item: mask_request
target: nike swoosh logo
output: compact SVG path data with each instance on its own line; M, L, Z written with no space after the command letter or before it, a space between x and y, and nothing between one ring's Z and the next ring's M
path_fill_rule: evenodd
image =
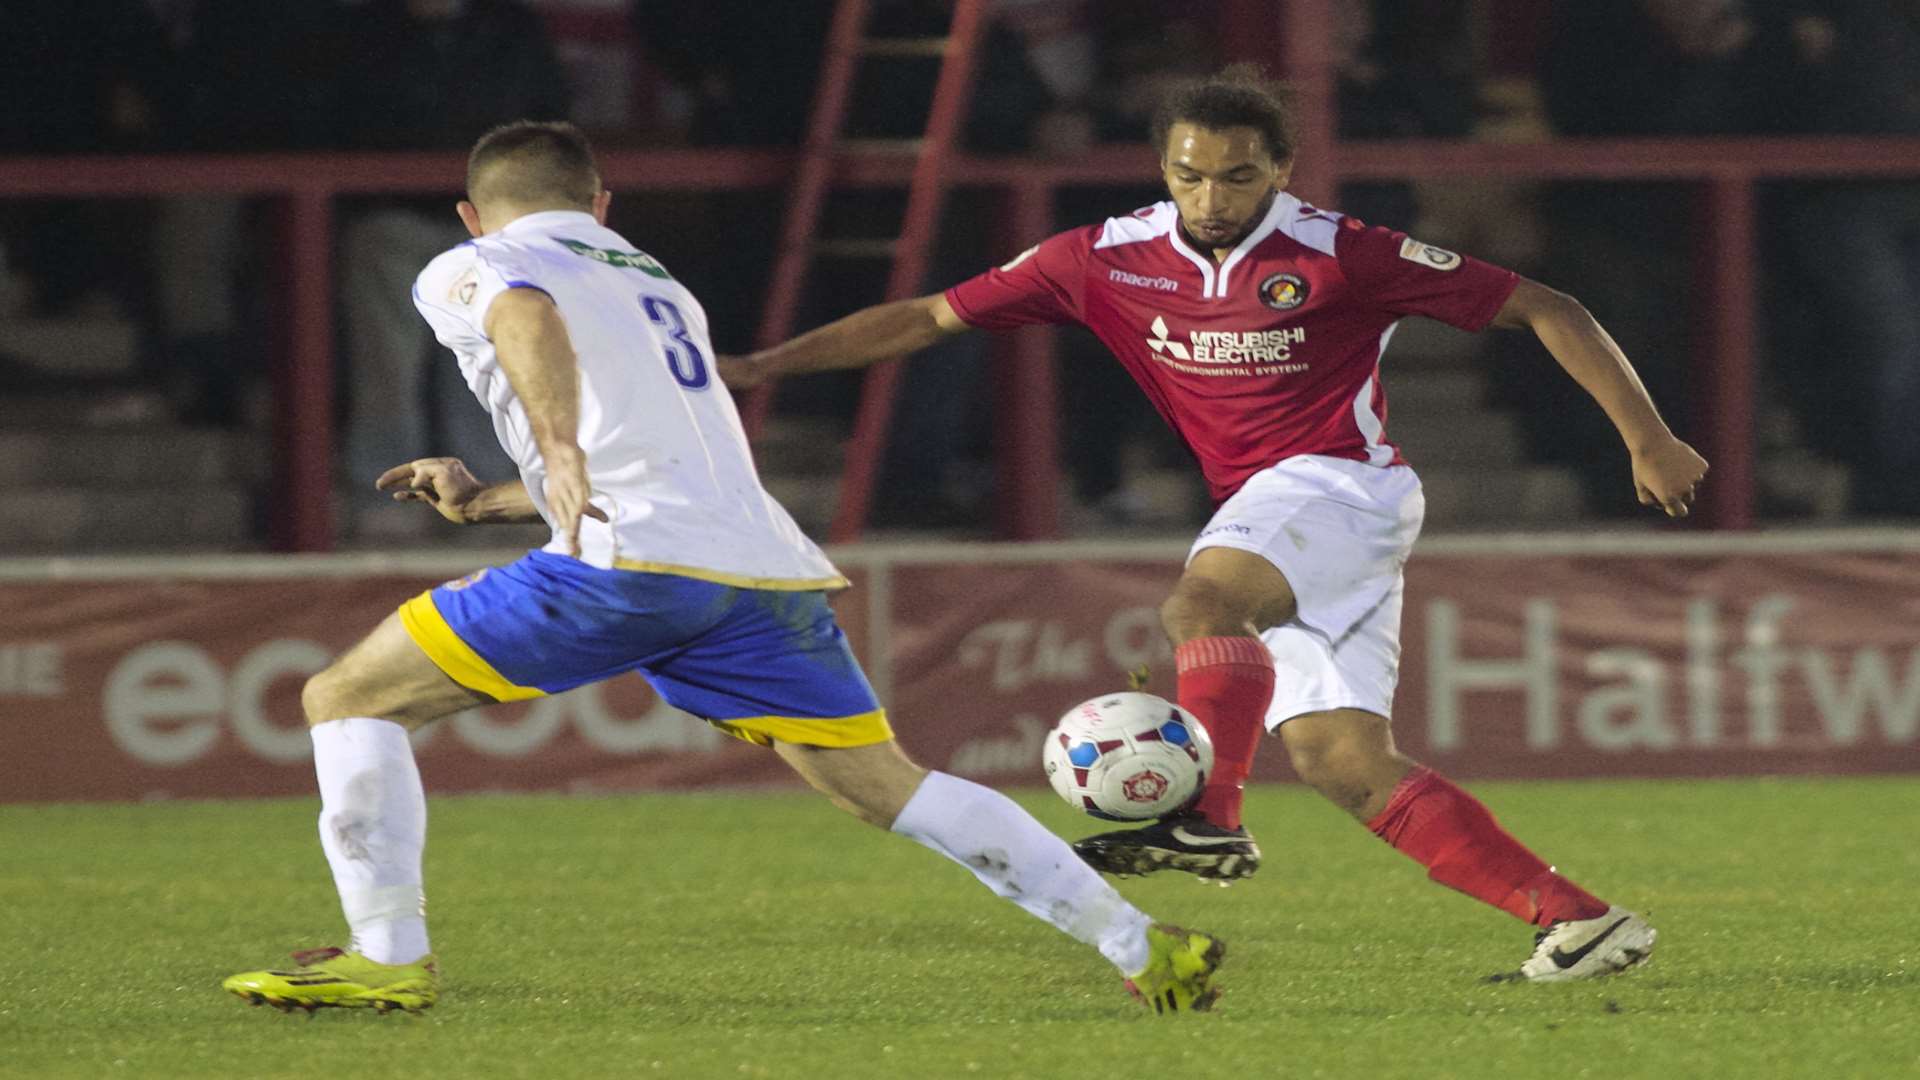
M1591 939L1578 949L1570 953L1557 948L1549 955L1549 959L1562 971L1574 966L1601 944L1623 925L1628 919L1624 917Z
M1192 833L1180 826L1175 826L1171 831L1172 838L1184 844L1201 847L1212 846L1220 846L1247 843L1247 838L1238 836L1203 836Z

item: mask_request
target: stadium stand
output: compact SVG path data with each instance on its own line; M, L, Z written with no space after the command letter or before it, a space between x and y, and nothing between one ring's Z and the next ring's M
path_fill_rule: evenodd
M365 195L450 193L458 174L451 158L212 155L344 146L330 129L324 44L344 8L315 0L270 38L240 4L151 7L28 5L9 47L61 62L17 89L39 124L12 127L0 149L0 354L9 390L0 400L1 482L14 510L0 529L0 549L15 552L329 547L349 538L333 513L338 407L333 274L324 246ZM1169 74L1252 55L1289 71L1311 105L1301 190L1380 218L1408 214L1426 236L1526 268L1543 243L1531 209L1542 179L1665 180L1689 194L1687 345L1698 381L1682 420L1719 462L1705 515L1714 524L1844 520L1866 460L1857 445L1828 437L1845 402L1807 393L1806 369L1789 366L1768 314L1789 307L1773 274L1772 180L1914 175L1920 159L1897 117L1869 129L1791 138L1556 144L1534 72L1556 31L1537 5L1428 2L1366 6L1302 2L1284 34L1252 3L1130 5L1089 18L1087 5L1005 5L994 25L1025 48L991 50L1011 67L986 80L954 184L974 252L946 255L955 275L1017 249L1037 235L1153 196L1134 151L1143 103ZM717 88L750 77L806 85L819 64L741 65L747 41L664 35L675 20L726 15L605 0L545 0L537 5L572 72L577 112L615 152L609 169L637 226L713 295L723 350L767 300L762 268L732 273L675 214L704 206L717 224L772 236L771 195L788 176L804 108L789 108L755 131L705 130L688 122L725 104ZM952 536L1161 535L1186 529L1203 509L1188 470L1150 422L1114 410L1122 437L1092 453L1035 454L1132 389L1103 392L1071 342L1041 337L998 346L997 376L952 436L963 515L897 517L888 529ZM1476 341L1409 324L1388 357L1393 430L1427 479L1431 528L1560 526L1593 519L1595 494L1577 478L1584 449L1547 454L1505 362L1489 365ZM824 528L845 494L838 478L874 446L840 447L851 406L845 387L815 391L775 414L761 451L774 485L806 524ZM206 255L239 283L225 345L181 339L163 312L166 203L224 207L236 239ZM1784 38L1822 76L1851 24L1808 3ZM257 45L255 62L227 72L226 93L179 93L178 65L207 63L245 41ZM940 18L941 5L879 0L882 25L913 27ZM864 198L905 180L903 167L870 161L851 169ZM1016 83L1052 108L997 114L990 89ZM63 42L89 19L122 27L84 55ZM789 27L795 57L818 57L825 25ZM993 402L1060 401L1060 406L992 423ZM1864 508L1897 514L1906 494L1879 484ZM155 10L202 20L133 34ZM1446 63L1422 69L1421 43L1438 40ZM801 310L815 322L837 313L817 297ZM1857 81L1901 68L1862 63ZM1017 169L993 154L1029 154ZM1821 92L1849 92L1829 76Z

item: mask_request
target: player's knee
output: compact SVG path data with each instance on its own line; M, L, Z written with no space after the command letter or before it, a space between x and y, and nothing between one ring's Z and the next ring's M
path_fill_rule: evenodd
M1370 801L1373 795L1374 753L1367 740L1358 731L1314 730L1303 727L1299 734L1286 740L1286 746L1292 766L1301 780L1344 809L1353 812Z
M883 829L890 828L926 776L926 771L906 757L896 743L889 742L847 749L776 743L777 752L813 787L838 807L863 821Z
M1204 578L1184 577L1160 607L1162 627L1169 639L1177 644L1202 637L1242 634L1248 633L1251 611L1226 588Z
M337 663L310 677L302 687L301 703L308 726L312 727L329 721L358 716L376 715L357 694L355 681Z
M308 678L303 685L301 695L301 705L309 728L347 715L338 711L339 697L337 669L332 666Z
M1384 719L1348 713L1310 715L1296 718L1281 729L1292 766L1303 781L1347 812L1365 820L1381 809L1395 784L1412 764L1395 750Z
M1290 741L1287 746L1290 762L1302 781L1327 795L1350 786L1362 775L1360 756L1344 741L1332 738Z
M889 829L904 808L906 800L886 789L863 784L840 786L829 783L815 783L815 787L834 805L865 823L884 830Z

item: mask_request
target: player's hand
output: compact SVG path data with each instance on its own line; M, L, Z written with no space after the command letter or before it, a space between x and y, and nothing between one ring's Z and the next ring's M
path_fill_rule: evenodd
M717 355L716 366L723 383L731 390L739 391L752 389L766 382L771 377L766 365L751 355L745 356Z
M443 457L416 460L387 470L375 482L379 490L391 493L396 501L416 501L428 503L445 518L457 524L470 524L465 508L485 487L458 458Z
M581 555L580 533L582 517L590 517L603 522L609 521L607 514L590 502L592 492L584 454L576 450L558 460L553 456L544 454L549 471L543 488L555 528L566 536L569 555L577 559Z
M1632 470L1640 504L1659 507L1669 516L1677 518L1687 516L1699 485L1709 469L1708 463L1688 444L1670 435L1662 441L1632 454Z

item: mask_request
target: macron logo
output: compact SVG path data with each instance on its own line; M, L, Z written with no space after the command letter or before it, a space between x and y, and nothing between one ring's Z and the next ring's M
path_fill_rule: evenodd
M1177 280L1165 277L1150 277L1110 268L1109 277L1111 281L1131 286L1171 292L1177 292L1180 286Z
M1163 317L1157 315L1150 328L1153 336L1148 339L1149 346L1157 353L1166 353L1179 360L1189 360L1190 356L1187 346L1183 343L1169 340L1169 329Z

